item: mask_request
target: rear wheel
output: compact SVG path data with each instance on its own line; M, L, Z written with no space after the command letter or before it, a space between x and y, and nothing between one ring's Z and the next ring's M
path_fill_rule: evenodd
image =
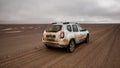
M47 45L46 46L45 44L46 48L50 49L51 47Z
M68 52L72 53L75 49L75 44L74 40L71 40L68 47L67 48Z

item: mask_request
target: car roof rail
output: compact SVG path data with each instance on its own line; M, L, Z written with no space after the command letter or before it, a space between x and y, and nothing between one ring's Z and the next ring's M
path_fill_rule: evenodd
M80 23L74 22L54 22L51 24L78 24Z
M55 22L51 23L54 24L58 24Z
M63 24L70 24L70 22L63 22Z
M74 24L79 24L77 22Z

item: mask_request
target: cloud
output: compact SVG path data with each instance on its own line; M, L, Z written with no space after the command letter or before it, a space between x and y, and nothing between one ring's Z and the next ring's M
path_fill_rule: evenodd
M46 0L48 1L44 0L0 0L0 20L17 21L32 21L30 20L37 21L45 22L54 21L99 21L116 22L116 21L118 22L120 18L120 1L118 0Z

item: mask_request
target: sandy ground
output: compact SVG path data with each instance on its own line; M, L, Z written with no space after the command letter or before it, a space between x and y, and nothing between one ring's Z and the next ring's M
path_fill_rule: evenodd
M64 49L54 48L48 49L42 44L41 39L43 30L49 25L0 25L0 68L120 68L120 35L120 25L118 24L114 25L114 24L109 25L88 24L82 26L86 28L90 31L90 42L88 43L82 43L77 46L75 51L73 53L69 53Z

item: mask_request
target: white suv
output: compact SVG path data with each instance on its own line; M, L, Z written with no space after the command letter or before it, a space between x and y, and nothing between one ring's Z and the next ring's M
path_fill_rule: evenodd
M66 48L68 48L66 49L70 52L73 52L75 49L75 45L79 43L85 41L83 42L87 42L85 43L89 42L89 34L88 30L85 29L80 26L79 24L75 23L65 22L61 22L63 23L53 23L48 27L47 27L45 31L44 29L43 38L42 36L42 41L45 45L47 48L53 47Z

